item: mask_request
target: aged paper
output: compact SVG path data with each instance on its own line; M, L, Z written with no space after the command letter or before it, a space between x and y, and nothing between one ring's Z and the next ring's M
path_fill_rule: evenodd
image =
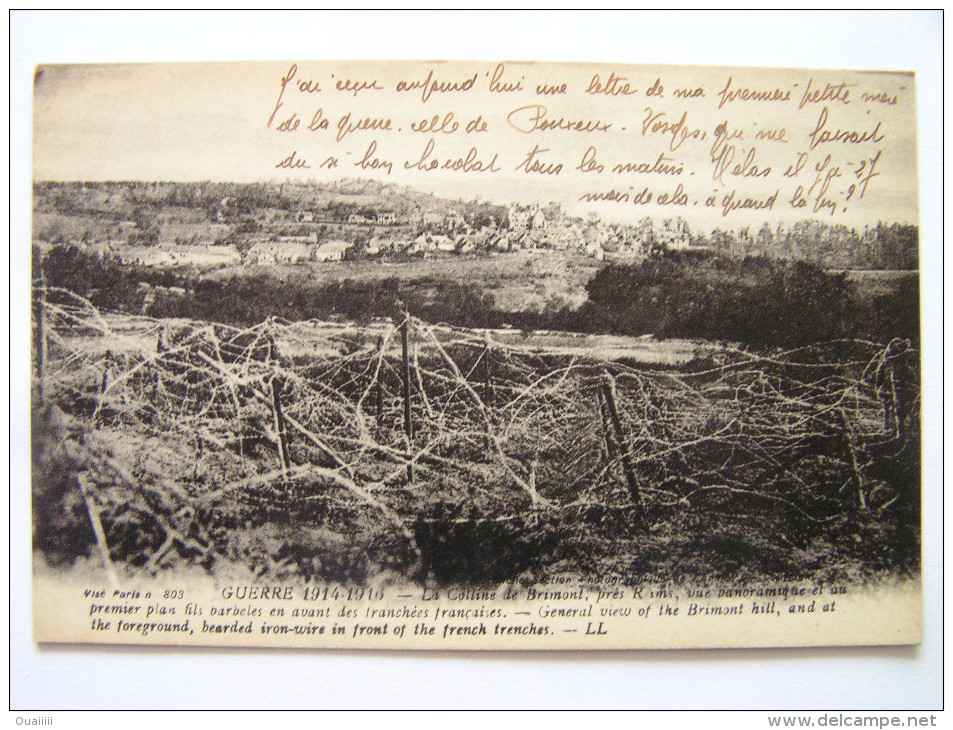
M592 649L917 643L921 633L918 231L914 76L895 72L483 62L296 62L281 63L41 66L36 69L34 106L33 451L34 623L37 641L410 649Z

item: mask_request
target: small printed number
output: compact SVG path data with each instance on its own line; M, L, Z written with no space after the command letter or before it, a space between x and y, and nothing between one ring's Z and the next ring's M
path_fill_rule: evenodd
M167 590L163 592L163 599L179 599L184 598L184 590Z

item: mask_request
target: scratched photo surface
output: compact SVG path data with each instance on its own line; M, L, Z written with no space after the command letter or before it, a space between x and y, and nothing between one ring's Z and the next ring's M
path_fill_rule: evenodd
M918 643L921 631L919 226L914 74L898 72L503 62L289 62L38 66L34 86L32 481L35 638L39 641L410 649L593 649Z

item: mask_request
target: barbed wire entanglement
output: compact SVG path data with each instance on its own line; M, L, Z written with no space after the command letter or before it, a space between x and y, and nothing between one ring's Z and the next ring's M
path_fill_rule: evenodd
M186 561L210 569L220 562L243 564L258 574L366 580L369 572L390 569L420 578L496 580L532 567L542 553L557 557L568 531L591 529L618 540L647 541L659 530L677 529L678 514L746 515L810 529L860 515L877 516L919 508L919 354L906 342L837 341L766 355L725 347L684 367L652 370L618 361L503 343L491 333L430 324L411 317L364 326L269 319L248 329L191 320L164 320L101 311L67 291L45 288L40 281L35 310L38 415L34 430L39 520L52 492L79 494L73 507L93 527L88 545L106 561L155 571Z

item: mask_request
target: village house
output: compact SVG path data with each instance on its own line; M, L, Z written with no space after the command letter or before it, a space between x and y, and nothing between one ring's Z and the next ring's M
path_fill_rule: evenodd
M680 218L664 220L661 228L656 234L656 240L670 250L684 250L690 247L691 241L687 223L684 219Z
M449 253L457 250L457 243L454 239L444 235L424 233L415 239L407 250L407 253L411 255L418 254L427 254L435 252Z
M311 244L303 243L286 242L274 241L260 241L253 244L247 255L247 260L251 263L256 263L262 265L270 264L287 263L295 264L310 259L314 248Z
M365 251L367 255L372 256L378 255L383 251L388 248L387 244L388 242L378 236L373 238L366 244Z
M561 207L558 203L553 202L544 207L535 204L526 206L512 204L508 211L509 227L513 230L521 230L528 229L538 231L554 231L565 224L565 219Z
M443 215L437 212L429 211L423 211L416 209L412 218L412 221L418 229L436 229L445 226L445 219Z
M436 243L432 234L422 233L415 239L407 249L407 253L411 255L436 251Z
M133 264L145 266L174 266L191 265L205 267L241 264L241 254L235 247L228 245L193 245L191 246L154 246L150 247L128 246L121 250L120 261L125 264Z
M215 266L241 264L241 254L234 246L228 245L207 245L177 246L171 249L176 265Z
M366 249L367 255L375 256L384 253L394 252L404 245L398 240L381 236L374 236L367 244Z
M535 229L542 229L548 226L548 222L546 216L539 208L533 214L530 220L530 228Z
M457 212L454 211L447 214L444 220L444 226L448 231L452 231L457 228L465 226L465 221L464 216Z
M395 225L397 222L397 214L391 211L385 211L377 213L376 220L378 225Z
M296 222L301 223L310 223L314 222L315 218L314 213L310 211L306 211L302 210L296 214Z
M509 206L508 215L508 219L510 230L522 230L530 227L534 213L536 212L532 206L521 206L517 204L513 204Z
M119 256L120 263L146 266L171 266L176 263L170 251L164 248L154 247L128 246L123 248Z
M322 262L337 261L342 261L346 252L353 245L344 241L334 240L322 244L315 252L314 256L316 261Z
M448 236L438 235L433 237L435 246L437 251L446 253L455 251L457 247L456 242Z

